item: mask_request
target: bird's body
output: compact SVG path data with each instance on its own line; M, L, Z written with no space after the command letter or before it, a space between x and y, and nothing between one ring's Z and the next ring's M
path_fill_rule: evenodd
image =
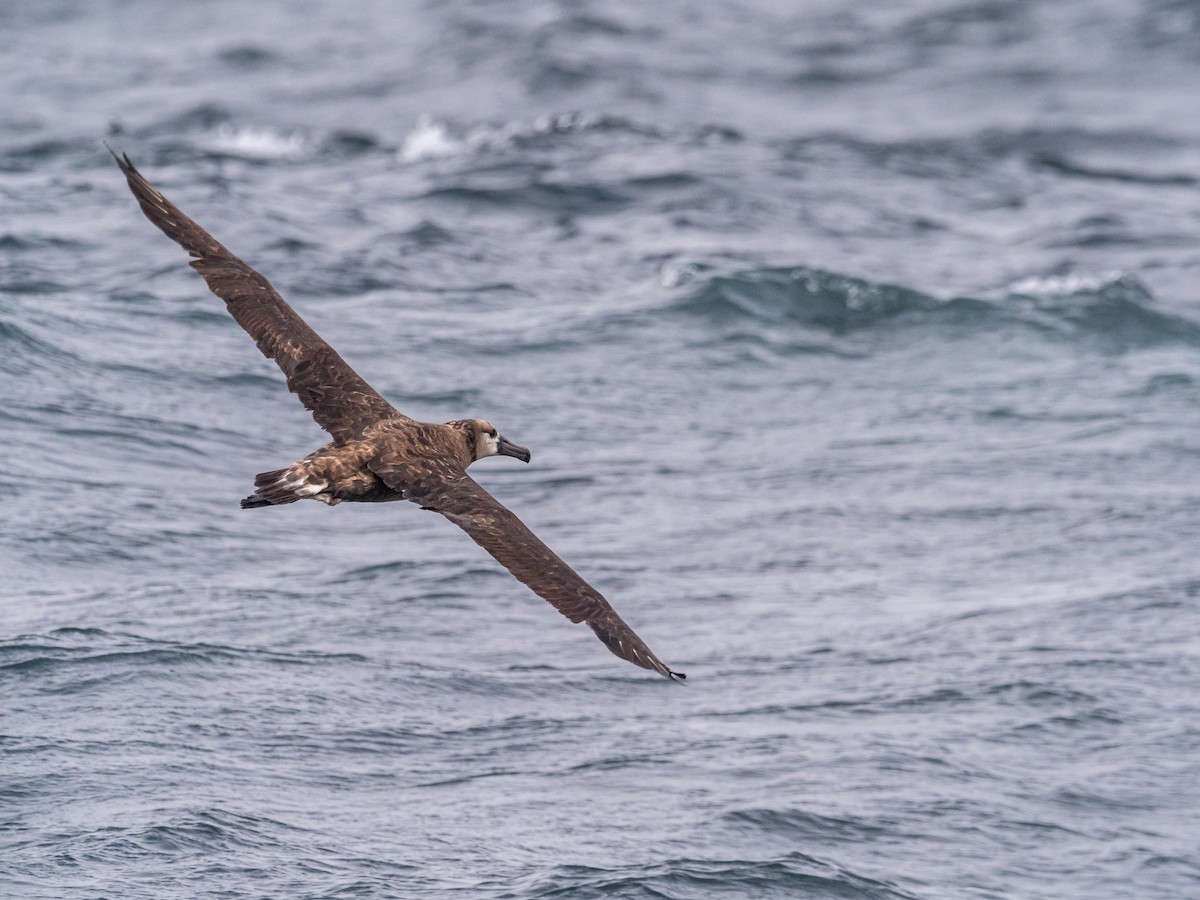
M661 662L600 594L541 542L518 518L467 475L466 470L475 460L502 454L529 462L529 451L504 439L491 424L479 419L454 420L443 424L421 423L399 412L372 388L282 299L269 282L171 204L138 172L128 158L113 155L147 218L194 257L192 264L266 356L273 358L284 372L288 386L334 440L287 467L261 473L255 479L255 493L241 501L244 509L280 505L311 498L332 506L342 502L411 501L454 522L521 581L573 622L586 622L614 654L672 679L684 677Z
M381 502L417 498L415 481L447 460L464 470L476 459L474 448L479 444L479 432L485 432L491 427L478 420L441 424L383 420L366 426L358 436L341 444L334 442L325 445L285 469L262 473L256 477L256 493L242 501L243 508L282 504L309 498L333 505L343 502ZM407 479L402 475L395 484L386 483L372 467L386 459L402 461Z

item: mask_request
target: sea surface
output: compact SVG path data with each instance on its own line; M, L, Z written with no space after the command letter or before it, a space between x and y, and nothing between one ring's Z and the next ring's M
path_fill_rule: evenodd
M270 898L1171 898L1200 898L1200 5L1180 0L907 0L903 2L406 2L47 0L0 5L0 897L20 900ZM452 524L406 503L239 509L256 473L291 463L327 440L186 260L141 214L101 141L128 155L166 195L265 275L358 371L401 410L427 422L481 416L533 453L532 464L486 459L470 471L603 593L687 685L632 667L525 589Z

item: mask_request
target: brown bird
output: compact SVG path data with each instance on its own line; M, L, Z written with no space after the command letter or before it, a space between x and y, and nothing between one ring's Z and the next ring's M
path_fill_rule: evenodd
M479 419L463 419L440 424L421 423L399 412L358 375L282 298L267 279L233 254L173 205L138 172L127 155L119 156L108 147L147 218L193 257L190 265L203 276L212 292L225 301L234 319L285 374L288 387L334 440L288 467L256 475L254 493L240 502L243 508L280 505L311 498L327 504L408 500L441 514L462 529L518 579L574 623L585 622L615 655L674 680L686 677L667 668L620 617L604 597L556 555L512 513L465 473L474 461L499 454L530 462L530 451L503 438L491 424Z

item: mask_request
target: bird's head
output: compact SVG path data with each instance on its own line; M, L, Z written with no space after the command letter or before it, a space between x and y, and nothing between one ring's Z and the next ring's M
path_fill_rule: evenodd
M486 421L475 419L446 423L463 432L471 458L470 462L494 455L504 455L513 457L528 463L531 457L530 451L526 448L512 443L499 434L496 428Z

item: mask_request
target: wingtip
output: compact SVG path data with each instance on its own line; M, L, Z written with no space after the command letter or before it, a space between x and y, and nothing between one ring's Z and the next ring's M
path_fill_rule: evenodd
M668 678L674 682L682 684L687 677L685 673L668 670L666 674Z
M122 172L128 175L132 173L137 175L137 171L127 153L118 154L107 141L102 140L103 145L113 158Z

